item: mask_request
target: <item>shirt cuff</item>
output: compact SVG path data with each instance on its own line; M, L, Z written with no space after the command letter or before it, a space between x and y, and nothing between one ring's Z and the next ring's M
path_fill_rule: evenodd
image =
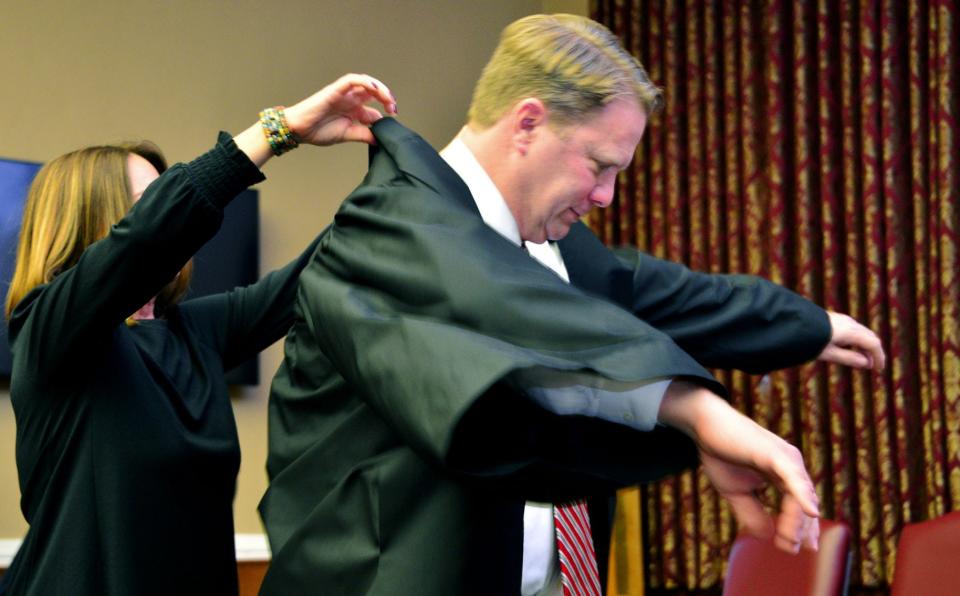
M613 381L592 373L561 371L545 368L535 367L514 372L510 377L536 404L558 415L579 415L597 418L623 425L642 431L652 430L656 425L659 408L667 388L673 379L669 378L632 383Z

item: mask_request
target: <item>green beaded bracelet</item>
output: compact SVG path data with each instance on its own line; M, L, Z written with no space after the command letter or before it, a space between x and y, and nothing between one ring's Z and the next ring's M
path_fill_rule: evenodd
M299 144L293 134L290 130L285 117L284 109L281 105L276 107L266 108L259 113L260 122L266 139L274 155L279 156L293 149L297 148Z

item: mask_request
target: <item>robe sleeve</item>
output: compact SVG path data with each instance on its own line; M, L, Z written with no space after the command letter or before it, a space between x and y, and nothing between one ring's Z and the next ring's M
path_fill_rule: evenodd
M478 216L405 173L386 178L374 162L377 183L364 185L346 200L301 278L298 308L324 354L343 377L404 441L428 460L449 466L454 438L486 436L488 444L502 440L513 447L495 458L490 450L457 447L470 473L507 474L530 465L545 452L543 446L567 440L584 427L575 423L569 432L539 428L540 424L570 424L588 419L543 414L527 415L529 402L511 380L511 373L528 367L589 371L614 381L639 382L666 377L692 377L722 395L725 389L669 337L617 305L570 286L485 225ZM554 461L559 466L589 472L606 448L623 442L598 443L590 459L581 454ZM592 426L589 433L596 440L606 435ZM500 437L509 428L524 436ZM497 424L506 421L527 420L529 424ZM633 439L645 433L623 430ZM637 447L650 449L652 441ZM477 404L484 395L489 403Z

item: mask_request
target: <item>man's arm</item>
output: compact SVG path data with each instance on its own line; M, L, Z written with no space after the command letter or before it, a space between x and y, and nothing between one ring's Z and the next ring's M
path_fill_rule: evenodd
M618 256L605 247L583 224L576 224L560 245L572 281L592 293L607 297L669 336L702 364L709 367L737 369L752 373L762 373L807 362L815 358L850 366L882 368L884 356L876 335L849 317L825 311L792 291L754 276L738 275L713 275L695 272L681 265L627 249Z
M508 492L526 500L559 502L595 495L605 495L625 486L652 482L697 466L699 457L695 443L683 432L661 424L643 433L624 425L592 417L557 415L526 399L507 384L499 384L476 400L458 423L444 465L467 482L477 482L484 488Z
M883 369L885 358L877 335L848 316L825 311L790 291L755 277L695 274L685 267L633 251L632 259L617 258L584 227L575 226L568 237L564 255L572 278L588 290L609 297L664 332L705 365L759 372L801 363L813 358L859 368ZM777 522L777 545L794 553L801 544L815 549L818 531L815 515L816 496L798 450L737 412L709 390L679 379L673 382L664 397L659 414L660 422L682 430L697 442L705 472L718 491L730 503L741 526L757 535L770 535L773 523L753 492L771 481L785 494Z
M801 546L816 550L819 533L819 502L812 482L805 468L800 450L736 411L724 400L705 388L677 379L671 385L663 399L659 414L660 421L685 433L696 442L705 472L719 494L728 501L740 526L752 534L767 538L773 533L774 521L756 496L756 492L770 482L784 495L776 521L775 544L783 550L796 553Z

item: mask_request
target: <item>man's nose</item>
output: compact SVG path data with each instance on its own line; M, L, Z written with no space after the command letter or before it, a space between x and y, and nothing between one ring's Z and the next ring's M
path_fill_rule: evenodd
M608 207L612 202L614 195L615 177L611 177L610 179L602 182L594 188L590 195L590 200L593 205L602 208Z

